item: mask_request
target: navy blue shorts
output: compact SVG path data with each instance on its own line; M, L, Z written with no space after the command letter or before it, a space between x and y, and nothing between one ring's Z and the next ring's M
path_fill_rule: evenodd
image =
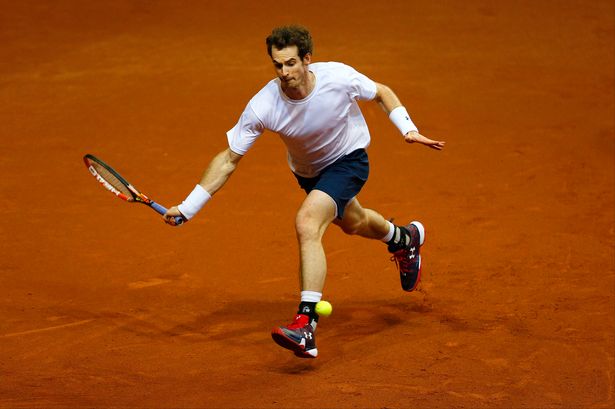
M369 165L368 156L365 149L358 149L347 155L343 156L333 163L322 170L318 176L311 178L306 178L295 174L301 188L308 194L315 189L323 192L330 196L335 202L337 206L337 218L342 220L346 204L358 194L368 179L369 171Z

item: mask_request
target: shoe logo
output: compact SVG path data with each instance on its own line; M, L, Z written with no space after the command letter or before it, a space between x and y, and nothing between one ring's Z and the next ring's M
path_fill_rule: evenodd
M408 256L408 259L413 259L417 256L415 254L416 248L417 247L413 247L409 249L410 253Z
M310 332L308 332L305 334L306 338L311 339L309 340L313 339L313 334Z

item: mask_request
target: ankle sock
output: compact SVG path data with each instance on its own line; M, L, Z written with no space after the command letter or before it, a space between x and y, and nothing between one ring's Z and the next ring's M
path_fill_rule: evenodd
M310 319L310 321L314 321L318 322L319 317L315 310L316 302L310 302L302 301L299 305L297 313L307 315Z
M381 241L387 243L393 238L395 231L395 226L391 221L387 221L387 222L389 229L388 233L383 237L382 236Z
M313 291L301 291L301 302L298 308L298 314L303 314L308 315L311 321L318 322L319 317L315 310L316 303L320 301L322 297L322 293Z

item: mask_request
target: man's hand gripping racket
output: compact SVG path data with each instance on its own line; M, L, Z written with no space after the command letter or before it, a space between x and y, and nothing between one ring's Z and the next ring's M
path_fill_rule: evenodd
M98 181L101 185L121 199L131 203L133 202L145 204L163 216L168 213L166 208L150 199L145 195L141 193L133 186L128 182L116 171L111 167L91 154L86 154L83 159L86 166L90 172ZM177 210L174 216L167 215L166 220L168 224L177 226L181 225L186 221L182 216L180 212L174 207L169 210Z
M166 223L171 225L174 226L178 225L177 220L178 219L180 219L181 223L179 224L186 222L187 220L179 210L177 206L174 206L170 208L163 215Z

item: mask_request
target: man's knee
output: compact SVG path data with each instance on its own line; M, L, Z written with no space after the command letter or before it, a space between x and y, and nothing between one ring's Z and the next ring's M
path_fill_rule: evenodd
M299 241L304 241L311 240L320 239L320 222L311 212L307 211L301 211L296 215L295 225L296 233Z
M315 190L310 192L297 213L295 221L295 226L298 238L300 242L311 240L320 240L322 237L327 227L333 220L335 216L335 203L330 196L323 192Z

